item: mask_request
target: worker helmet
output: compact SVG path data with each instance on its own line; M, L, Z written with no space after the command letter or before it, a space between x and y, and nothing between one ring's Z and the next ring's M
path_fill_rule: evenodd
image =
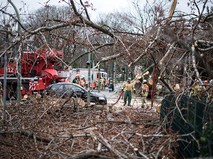
M209 82L210 85L213 85L213 80L212 78Z
M204 83L204 85L208 85L208 80L205 80Z
M143 83L147 83L147 80L143 80Z
M131 80L130 76L128 79L129 80Z

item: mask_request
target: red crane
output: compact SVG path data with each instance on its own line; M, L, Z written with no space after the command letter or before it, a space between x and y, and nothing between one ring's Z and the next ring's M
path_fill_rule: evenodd
M42 91L51 84L54 83L58 82L65 81L67 77L61 77L58 73L58 71L62 72L67 70L63 70L61 65L61 61L64 57L64 55L62 51L61 50L51 49L47 47L43 47L35 51L27 51L22 53L21 64L21 75L22 85L21 89L22 93L22 96L26 94L31 94L34 92L40 92ZM8 62L7 69L7 97L9 98L12 96L16 96L17 78L17 64L15 58L13 58ZM0 79L3 84L4 67L0 68Z

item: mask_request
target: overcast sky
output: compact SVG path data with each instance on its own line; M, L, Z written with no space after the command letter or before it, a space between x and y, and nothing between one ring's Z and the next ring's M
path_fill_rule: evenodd
M90 14L92 19L99 15L99 14L115 12L116 11L127 11L131 10L133 0L86 0L90 3L92 3L95 10L91 11L90 10ZM45 6L46 2L48 1L48 4L51 5L57 5L55 6L62 5L66 5L62 0L12 0L12 2L18 7L16 8L21 8L29 13L30 12L37 9L42 7ZM177 9L179 10L185 8L187 1L185 0L178 0L179 4L178 2ZM0 0L0 6L2 6L6 4L7 2L7 0ZM145 0L140 0L140 5L143 5L143 2L145 2ZM170 5L171 3L172 2L168 3ZM151 0L149 0L150 3ZM12 11L12 6L11 9ZM79 0L75 0L77 1Z
M109 13L115 11L117 11L128 10L129 6L130 5L132 0L86 0L93 4L93 7L95 10L89 12L94 16L96 14L105 13ZM65 3L60 0L13 0L12 1L17 7L18 8L22 8L27 11L32 11L42 7L45 6L46 2L48 1L48 4L51 5L57 5L55 6L62 5L66 5ZM0 5L2 6L6 4L7 2L7 0L0 0Z
M113 10L114 9L122 8L123 7L127 7L128 5L128 1L131 2L131 0L86 0L88 1L94 5L94 9L95 8L99 11L104 11L108 12ZM48 1L48 4L53 5L59 5L66 4L60 0L12 0L15 3L17 3L17 5L23 5L23 2L27 4L27 6L31 9L35 9L44 6L46 3ZM8 1L6 0L0 0L1 1Z

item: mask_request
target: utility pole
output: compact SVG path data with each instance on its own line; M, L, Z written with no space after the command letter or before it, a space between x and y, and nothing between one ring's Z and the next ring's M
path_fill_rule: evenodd
M17 99L19 104L21 100L21 52L20 54L17 50L18 59L17 64L18 62L17 67L18 67L17 70ZM20 28L21 30L20 25L20 18L19 13L16 7L12 1L10 0L7 1L12 5L12 6L14 9L15 10L18 22L17 21L18 25L18 35L20 32Z
M116 82L116 60L114 60L114 61L113 65L114 63L113 72L113 83L115 86Z
M87 67L88 65L88 87L87 100L87 106L90 106L90 88L91 76L90 78L91 74L91 53L89 53L88 56Z

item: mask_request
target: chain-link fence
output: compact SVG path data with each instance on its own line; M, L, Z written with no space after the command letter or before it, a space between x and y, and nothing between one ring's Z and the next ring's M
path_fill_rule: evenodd
M183 158L188 157L200 157L198 156L206 157L213 156L213 119L212 115L213 111L213 105L209 105L205 102L183 95L181 96L169 95L164 98L162 102L161 112L160 113L161 119L163 123L167 129L172 130L178 133L181 137L179 141L179 153Z

